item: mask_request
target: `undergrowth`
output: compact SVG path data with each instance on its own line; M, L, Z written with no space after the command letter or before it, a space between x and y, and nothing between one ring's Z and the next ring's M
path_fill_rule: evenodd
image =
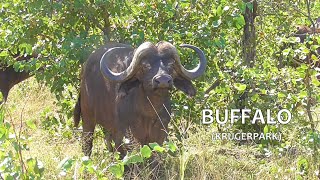
M212 141L211 136L212 132L217 130L215 125L207 126L196 125L188 122L188 117L180 120L178 125L174 118L170 126L171 130L167 142L163 145L153 144L145 145L128 154L125 158L121 159L118 153L108 152L104 143L102 131L98 128L95 136L93 152L91 159L82 154L80 142L81 131L75 131L72 127L72 119L62 116L53 96L47 88L40 85L32 78L15 87L10 94L8 102L1 106L0 117L0 141L1 145L0 158L0 174L3 179L84 179L90 178L95 179L113 179L117 178L150 179L261 179L315 179L320 173L312 163L312 153L303 144L304 137L299 132L292 131L287 141L279 147L265 147L252 143L246 143L241 145L237 142L227 141ZM191 128L178 139L173 129L173 124L182 130L188 123Z

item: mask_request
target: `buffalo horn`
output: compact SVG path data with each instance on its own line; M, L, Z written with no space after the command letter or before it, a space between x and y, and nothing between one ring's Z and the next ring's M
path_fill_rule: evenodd
M153 44L149 42L145 42L138 47L134 54L132 61L127 69L120 73L112 72L107 65L106 60L107 62L110 57L110 56L114 55L116 50L128 48L126 47L117 47L111 48L103 54L103 55L100 62L100 69L105 78L118 82L122 82L127 80L133 76L137 70L141 60L143 56L150 53L150 51L155 49L154 45Z
M197 53L200 60L199 64L194 69L190 70L185 69L182 65L180 61L180 59L176 59L176 63L177 62L179 67L178 67L181 72L183 76L190 80L195 79L202 75L205 71L207 63L207 61L204 54L202 50L195 46L187 44L183 44L179 46L182 47L189 48L193 50ZM176 57L178 57L177 55Z

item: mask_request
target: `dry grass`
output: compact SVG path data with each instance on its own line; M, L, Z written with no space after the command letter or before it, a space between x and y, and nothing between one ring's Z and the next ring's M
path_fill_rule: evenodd
M24 151L23 154L24 159L27 159L31 157L35 157L43 163L45 168L45 179L56 179L59 172L58 165L63 158L68 157L76 157L81 154L81 148L77 140L64 139L58 136L53 138L51 134L41 127L42 121L44 121L44 111L49 110L53 113L57 113L54 95L45 87L38 84L35 79L31 78L14 87L11 91L6 104L6 120L13 124L17 132L21 129L22 134L27 137L29 137L28 141L29 151ZM26 125L27 120L33 121L37 128L33 130Z
M239 146L230 142L212 141L210 132L206 131L204 127L197 127L194 132L190 132L190 136L182 142L183 147L179 153L175 157L165 154L160 156L161 161L160 168L151 167L149 163L132 168L132 173L135 173L135 179L148 179L158 172L158 179L179 179L181 167L185 167L185 179L291 179L296 179L299 174L297 170L297 163L299 154L282 156L274 155L268 158L264 157L260 152L256 146L246 145ZM79 167L80 162L82 155L79 136L65 136L64 133L74 134L72 129L68 128L58 131L50 131L42 127L42 122L47 121L46 114L57 115L58 111L54 97L47 88L40 85L32 77L30 79L13 88L6 105L6 120L14 124L16 129L20 129L21 122L23 135L29 137L28 144L30 151L23 151L24 160L30 157L35 157L43 163L45 168L44 179L80 179L83 177ZM92 159L94 164L97 164L97 168L105 169L107 167L103 165L110 163L112 159L112 154L106 152L102 137L98 135L95 140ZM74 158L77 162L65 176L61 176L58 165L66 157ZM314 167L310 167L308 175L304 178L315 179L315 171ZM38 127L35 129L28 128L25 123L29 120L33 120ZM311 162L311 156L306 154L302 154ZM112 175L106 172L107 178L113 179Z

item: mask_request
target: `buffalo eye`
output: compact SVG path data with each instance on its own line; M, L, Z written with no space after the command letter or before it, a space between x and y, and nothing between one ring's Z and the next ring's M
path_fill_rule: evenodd
M142 65L143 71L147 71L151 69L151 65L148 63L142 63Z
M169 72L173 72L172 71L174 67L174 62L171 62L166 65L168 66L166 66Z

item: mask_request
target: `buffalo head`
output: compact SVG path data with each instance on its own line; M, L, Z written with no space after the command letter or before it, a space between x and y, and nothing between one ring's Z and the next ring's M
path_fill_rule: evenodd
M102 57L100 67L101 71L106 79L121 83L120 91L125 95L132 88L141 84L147 94L153 94L166 95L174 86L185 93L190 96L195 96L196 91L191 82L194 79L200 76L204 73L206 66L206 59L204 53L197 47L186 44L181 45L181 47L191 48L197 53L200 59L200 62L196 68L192 70L186 70L182 65L176 48L171 43L165 42L160 42L155 45L149 42L141 44L132 55L132 61L127 69L119 73L112 72L105 61L109 59L111 55L120 51L126 47L115 47L108 50Z

